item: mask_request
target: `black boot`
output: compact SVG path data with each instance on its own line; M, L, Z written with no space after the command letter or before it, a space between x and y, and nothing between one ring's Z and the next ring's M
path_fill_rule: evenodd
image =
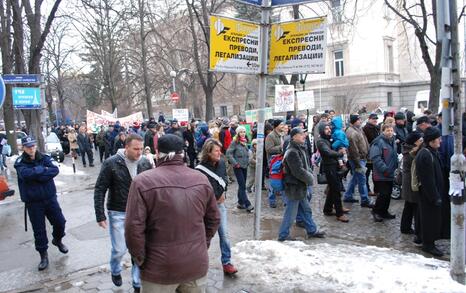
M40 252L41 260L38 266L38 270L40 271L45 270L48 266L49 262L48 259L48 255L47 251L43 252Z
M69 250L68 249L62 242L60 238L59 240L57 239L53 239L52 242L53 245L58 247L59 251L64 254L68 253Z

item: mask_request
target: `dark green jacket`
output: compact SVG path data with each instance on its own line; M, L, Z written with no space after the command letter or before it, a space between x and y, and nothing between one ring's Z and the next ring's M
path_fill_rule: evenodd
M285 193L288 198L294 200L300 200L306 197L308 188L313 184L313 176L306 153L305 145L300 145L293 141L291 141L287 150L283 161L285 174L284 177Z

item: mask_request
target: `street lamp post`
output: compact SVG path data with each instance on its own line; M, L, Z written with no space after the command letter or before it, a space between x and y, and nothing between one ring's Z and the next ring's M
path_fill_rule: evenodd
M54 105L55 109L55 121L57 127L58 125L58 115L57 102L57 98L53 98Z

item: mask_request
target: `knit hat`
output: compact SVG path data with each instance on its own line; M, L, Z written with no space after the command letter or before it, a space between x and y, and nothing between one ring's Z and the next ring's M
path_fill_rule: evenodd
M238 126L236 129L236 133L238 133L242 131L246 132L246 128L242 126Z
M414 145L416 141L418 141L421 137L422 139L422 134L416 131L415 131L411 133L406 137L405 143L409 145Z
M428 116L422 116L416 119L416 124L419 125L423 123L428 123L430 124L431 122Z
M159 152L169 154L167 153L173 152L177 153L181 152L184 148L184 142L182 138L180 136L172 134L166 134L158 139L158 150Z
M148 128L151 129L156 128L157 124L156 122L151 122L148 124Z
M291 139L292 138L297 134L301 134L305 132L305 129L299 127L295 127L291 130L290 135Z
M394 117L396 121L397 120L405 120L406 118L405 114L401 112L397 112Z
M427 145L430 141L432 141L442 136L441 135L441 134L437 127L428 127L424 132L424 141Z
M279 119L275 119L272 124L274 128L274 129L279 126L279 125L284 123L283 120Z
M350 117L350 123L353 124L360 119L360 116L357 114L351 114Z
M368 118L369 119L378 119L378 115L374 113L371 113Z
M299 124L303 123L300 119L296 118L292 120L291 123L291 128L295 128L295 127L299 126Z

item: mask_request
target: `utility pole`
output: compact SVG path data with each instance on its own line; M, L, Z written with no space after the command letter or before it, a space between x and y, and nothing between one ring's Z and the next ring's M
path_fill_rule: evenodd
M465 284L465 235L464 218L465 214L464 207L464 185L466 170L466 163L462 148L462 119L460 65L459 58L458 25L457 4L456 0L437 0L437 40L442 42L442 87L440 93L443 107L442 114L442 136L453 133L455 145L454 148L455 152L451 159L450 182L451 210L451 248L450 265L451 269L450 273L453 279L461 284Z
M270 24L271 0L263 0L261 10L261 18L260 39L261 43L260 54L260 66L259 83L258 108L257 140L256 170L255 177L255 207L254 230L254 239L259 240L260 238L261 205L262 185L262 171L264 152L264 141L265 133L264 135L265 115L265 106L267 91L267 82L268 48Z

